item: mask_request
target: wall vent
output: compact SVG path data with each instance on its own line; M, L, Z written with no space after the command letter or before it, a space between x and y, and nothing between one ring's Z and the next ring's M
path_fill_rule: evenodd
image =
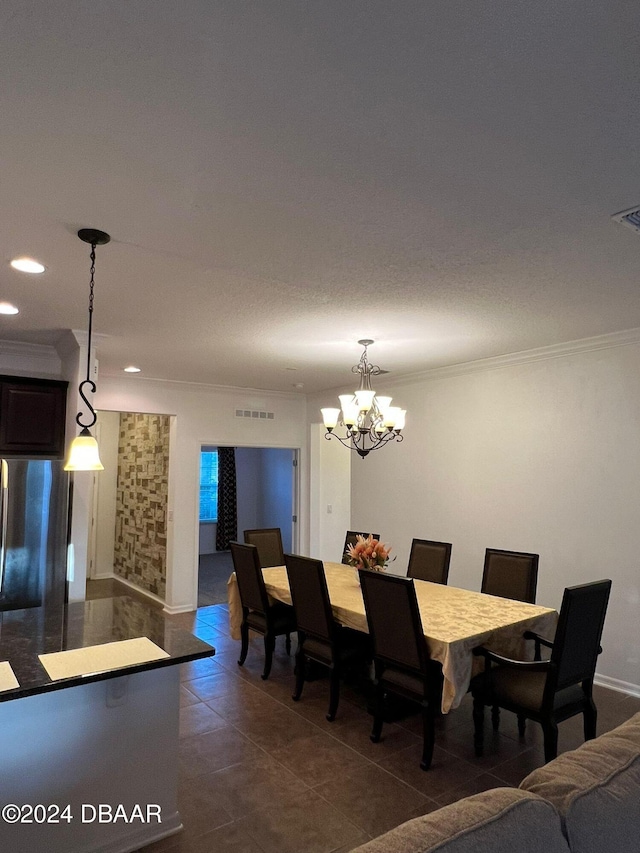
M235 418L249 418L255 420L274 420L275 418L274 413L261 410L254 410L235 408Z
M613 214L611 218L623 225L628 227L637 232L640 232L640 206L635 207L615 214Z

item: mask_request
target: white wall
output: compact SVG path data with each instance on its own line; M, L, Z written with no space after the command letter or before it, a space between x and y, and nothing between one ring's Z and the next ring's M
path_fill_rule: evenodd
M210 554L216 552L216 546L217 522L201 522L199 525L199 547L198 551L199 555Z
M172 610L191 609L196 606L197 590L199 460L201 445L214 445L300 448L302 457L306 459L306 403L300 395L154 381L135 377L114 378L101 376L96 397L96 407L102 410L139 412L175 415L172 424L169 477L169 522L167 550L167 607ZM235 418L235 408L267 410L275 412L274 420ZM307 518L308 510L304 497L309 491L305 481L302 491L302 517ZM303 544L307 547L308 533L304 523L302 528Z
M259 502L260 527L268 528L279 527L281 532L284 553L290 553L294 550L292 546L293 460L293 452L288 449L263 449L260 455L260 479Z
M96 436L99 444L100 458L105 470L92 475L95 477L97 497L95 504L95 541L94 564L91 576L95 578L113 577L116 512L119 431L120 417L118 412L99 412L96 428Z
M614 580L597 672L621 686L640 685L640 484L640 343L481 370L407 383L385 383L383 388L408 410L404 443L387 446L352 464L352 522L355 529L377 529L399 557L392 570L404 574L413 536L453 542L450 584L479 590L486 546L540 553L537 602L559 608L564 587L607 577Z
M353 453L344 448L336 439L326 440L325 435L326 431L322 424L312 424L310 444L311 487L310 504L310 555L316 558L336 562L341 562L346 531L351 529L351 466Z
M248 529L253 529L261 527L260 518L260 501L259 494L261 486L260 479L260 459L262 450L257 448L236 447L236 462L237 506L237 519L238 541L243 542L243 530Z

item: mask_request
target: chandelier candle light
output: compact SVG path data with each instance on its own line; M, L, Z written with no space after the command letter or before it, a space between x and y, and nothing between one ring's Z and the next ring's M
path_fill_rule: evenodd
M406 410L391 406L392 397L378 396L371 386L371 376L383 373L380 367L369 363L367 359L367 347L375 342L369 339L364 339L357 342L365 348L358 364L352 367L352 372L360 375L359 389L353 394L339 395L341 408L321 408L323 419L327 431L325 438L335 437L346 447L357 452L363 459L371 451L381 447L392 440L403 441L401 432L405 424ZM334 431L339 423L346 429L346 435L342 436Z
M84 423L82 419L84 413L80 412L76 415L76 422L82 428L80 433L73 441L70 447L68 459L64 467L65 471L96 471L104 469L99 457L97 441L91 434L90 429L96 423L97 415L90 401L85 393L85 388L94 394L96 390L96 383L91 379L92 333L92 324L94 293L95 251L97 245L104 245L111 241L110 234L94 229L81 229L78 233L78 237L84 242L91 245L90 287L88 332L87 345L87 377L79 384L79 395L88 407L88 422Z

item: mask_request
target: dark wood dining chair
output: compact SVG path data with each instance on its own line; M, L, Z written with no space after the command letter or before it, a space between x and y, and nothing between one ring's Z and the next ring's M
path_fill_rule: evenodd
M447 585L452 547L449 543L413 538L407 571L407 577Z
M488 594L535 604L537 583L539 555L529 553L486 548L485 556L481 592Z
M434 746L434 720L439 710L442 692L442 666L430 658L420 616L413 579L360 569L359 574L369 631L372 636L377 685L371 741L380 741L385 713L385 694L391 693L420 704L422 710L423 730L423 750L420 768L427 771L431 764Z
M543 730L545 763L557 756L558 723L582 712L585 741L596 737L597 710L592 695L593 681L612 580L602 580L565 589L555 637L553 643L528 630L523 636L535 642L534 661L518 661L503 657L484 647L474 648L474 654L485 656L485 671L472 679L475 754L483 755L484 705L491 705L494 709L492 716L494 730L499 727L499 707L517 713L519 732L523 737L527 718L539 722ZM550 659L541 661L541 646L551 649Z
M344 627L337 622L333 615L329 598L325 573L322 561L300 556L286 554L285 562L298 629L298 647L296 657L296 674L295 691L292 698L297 701L301 698L308 662L312 661L330 669L330 699L326 719L331 723L335 718L339 702L341 676L347 667L363 666L372 659L370 639L367 634Z
M284 565L284 557L281 534L280 528L267 528L263 529L256 529L244 530L244 543L254 545L258 548L258 554L261 568L265 568Z
M267 680L271 669L276 637L285 634L286 652L290 654L291 642L290 634L296 630L295 614L293 607L278 601L270 603L266 590L256 546L231 542L230 546L242 608L241 639L241 651L238 665L242 666L246 659L249 646L249 631L252 630L264 636L265 662L262 679Z
M379 541L380 535L375 533L372 534L363 532L348 530L346 533L341 562L348 565L347 548L352 545L355 545L357 540L357 536L361 536L365 538L372 536Z

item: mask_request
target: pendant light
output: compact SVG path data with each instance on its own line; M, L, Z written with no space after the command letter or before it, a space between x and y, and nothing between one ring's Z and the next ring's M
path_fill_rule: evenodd
M97 245L104 245L111 241L110 234L94 229L80 229L77 236L84 242L91 245L90 290L88 314L87 363L87 372L86 379L79 384L79 395L88 407L88 422L83 422L83 413L79 411L76 417L76 422L82 428L80 433L73 441L70 446L68 458L64 467L65 471L94 471L105 470L100 460L97 441L91 434L90 429L96 423L97 415L90 401L85 394L85 389L89 389L90 393L95 393L97 384L91 379L92 327L94 292L95 250Z

